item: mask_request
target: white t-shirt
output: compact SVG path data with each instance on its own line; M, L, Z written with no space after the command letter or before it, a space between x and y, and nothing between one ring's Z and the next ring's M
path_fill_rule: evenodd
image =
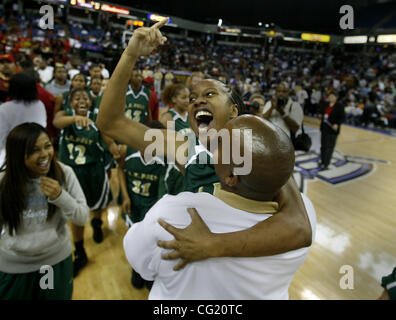
M26 104L21 101L12 100L4 103L0 105L0 151L0 155L5 158L5 146L7 137L10 131L15 127L25 122L34 122L39 124L46 128L47 124L47 116L45 107L43 103L39 100L33 101L32 103ZM0 156L0 164L2 164L2 160Z
M305 100L308 98L308 94L307 94L306 90L302 89L297 92L297 98L298 102L300 105L304 105L305 104Z
M209 193L199 193L183 192L175 196L166 195L153 206L142 222L136 223L130 228L124 238L124 248L126 256L133 269L147 280L155 280L148 299L158 300L173 299L199 300L270 299L289 299L288 289L293 277L304 261L310 248L304 248L273 256L252 258L213 258L188 264L181 270L174 272L173 268L179 260L162 260L160 256L168 251L157 246L157 240L172 240L173 236L163 229L157 222L160 218L178 228L184 228L192 222L186 208L196 208L202 218L213 233L227 233L246 229L270 217L270 214L252 213L234 208ZM302 195L312 227L312 234L314 239L316 227L316 216L314 208L311 202L306 196ZM240 204L251 200L237 196ZM260 207L264 202L259 202Z
M320 102L321 96L321 91L317 90L313 90L311 94L311 103L314 104L318 104Z
M303 121L304 113L299 103L295 102L290 97L288 101L284 108L285 114L298 123L300 128ZM285 132L290 138L290 130L282 117L278 111L275 109L273 109L269 121L278 126L285 131ZM272 106L271 99L265 105L263 109L263 114L267 112Z
M46 83L52 79L53 78L53 74L54 68L52 66L48 66L44 69L38 69L37 71L39 74L41 80L45 83Z
M104 79L109 79L110 77L109 71L105 68L104 67L101 71L101 73Z
M71 80L72 80L75 75L80 73L81 72L77 69L72 69L68 71L69 76Z

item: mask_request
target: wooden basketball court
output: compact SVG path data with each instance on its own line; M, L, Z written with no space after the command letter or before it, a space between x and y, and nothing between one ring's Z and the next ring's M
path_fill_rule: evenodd
M320 179L306 180L306 193L315 206L317 214L317 229L316 238L307 259L294 278L289 290L291 299L376 299L382 294L381 277L389 274L396 265L396 247L395 243L396 219L396 139L386 135L347 126L343 126L335 148L343 154L370 159L374 163L373 170L358 178L335 185ZM103 300L143 300L148 298L148 289L135 290L131 284L131 268L124 255L122 241L127 229L117 206L111 206L103 225L104 241L100 244L95 244L92 238L92 228L88 223L85 229L85 245L89 262L75 279L73 299ZM312 128L319 128L318 119L306 118L304 123ZM349 282L345 280L348 275Z

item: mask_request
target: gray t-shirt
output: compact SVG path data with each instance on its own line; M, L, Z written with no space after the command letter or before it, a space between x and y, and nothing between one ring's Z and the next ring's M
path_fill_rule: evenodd
M28 192L26 209L22 212L21 221L17 231L10 236L8 226L3 225L0 231L0 271L7 273L27 273L37 271L44 265L54 265L62 261L72 254L72 246L69 232L66 221L70 221L77 225L84 226L89 218L89 211L84 194L78 181L76 176L70 167L58 162L61 166L65 174L65 183L62 187L62 191L59 197L52 201L47 198L40 189L40 179L29 179L27 187ZM48 203L53 203L56 207L55 213L48 219ZM4 176L4 172L0 172L0 182Z
M66 85L61 85L57 84L55 80L53 80L45 85L45 89L49 92L56 97L57 96L62 94L70 89L70 82L68 79L65 84Z

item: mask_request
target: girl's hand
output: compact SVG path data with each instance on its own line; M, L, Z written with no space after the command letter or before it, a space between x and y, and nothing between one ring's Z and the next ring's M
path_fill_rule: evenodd
M135 30L132 37L129 41L128 45L125 52L127 55L135 58L139 58L141 56L145 56L149 55L152 51L160 45L164 44L167 39L160 33L159 29L169 21L169 17L157 23L150 27L142 27Z
M130 210L131 206L131 202L129 198L130 197L128 197L124 199L122 204L122 208L124 213L129 215L131 211Z
M50 200L54 200L58 198L60 195L62 191L62 189L58 181L48 177L43 176L41 179L40 187L42 191Z
M81 127L87 127L85 128L89 129L89 124L93 123L94 122L90 119L86 117L82 116L74 116L74 121L76 124L77 125Z
M115 160L119 160L121 156L120 151L120 145L119 147L116 143L112 143L111 145L110 143L109 150Z

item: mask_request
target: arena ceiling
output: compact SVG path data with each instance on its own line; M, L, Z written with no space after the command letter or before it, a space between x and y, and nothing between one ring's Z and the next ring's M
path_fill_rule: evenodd
M223 25L232 25L258 27L258 22L267 23L273 23L284 29L290 29L302 31L337 33L341 33L339 25L339 21L342 15L338 12L341 6L347 4L351 5L354 9L355 17L359 18L359 13L373 5L394 2L394 0L237 0L153 0L136 0L130 1L114 0L111 2L122 4L126 4L132 7L164 14L176 16L199 22L216 24L220 18L223 20Z

